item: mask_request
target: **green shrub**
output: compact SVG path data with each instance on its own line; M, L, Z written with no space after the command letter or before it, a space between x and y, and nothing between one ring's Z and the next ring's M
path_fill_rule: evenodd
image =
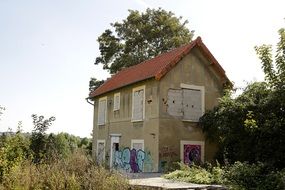
M202 184L217 184L222 183L223 180L224 170L219 167L220 166L214 167L213 168L210 164L207 169L203 168L199 166L194 165L188 166L182 163L179 163L180 167L180 170L177 170L171 173L164 175L164 178L169 179L177 180L186 182Z
M278 190L285 189L285 169L278 171L274 171L262 163L251 164L245 163L237 162L229 166L224 167L220 167L220 165L214 166L207 164L202 167L193 165L192 166L188 166L184 164L180 164L180 169L165 175L164 174L164 178L169 179L187 182L193 183L204 184L218 184L227 186L230 190L249 190L253 189L262 190Z
M226 172L225 177L227 181L226 183L231 188L229 189L244 190L256 189L261 190L272 190L285 189L285 170L279 171L272 171L272 169L267 167L267 166L262 163L251 164L238 162L235 162L234 164L226 168Z

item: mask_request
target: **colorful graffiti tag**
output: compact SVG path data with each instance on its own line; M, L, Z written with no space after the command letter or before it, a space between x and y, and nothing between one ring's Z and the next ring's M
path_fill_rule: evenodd
M184 163L186 164L190 164L197 163L201 162L201 145L195 145L189 144L185 144L184 147Z
M121 170L125 170L126 172L130 172L134 173L143 172L144 170L144 166L148 167L145 169L147 169L151 168L150 163L151 165L151 160L149 152L147 155L143 150L140 149L138 150L135 149L125 148L124 149L119 151L115 151L114 156L113 165L115 169Z

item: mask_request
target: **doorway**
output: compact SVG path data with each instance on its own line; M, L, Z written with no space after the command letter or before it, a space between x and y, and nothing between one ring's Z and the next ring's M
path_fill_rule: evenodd
M115 155L116 151L119 151L119 146L120 136L122 135L118 134L111 134L110 136L111 140L109 141L111 141L110 146L111 144L110 151L110 168L112 168L115 160Z

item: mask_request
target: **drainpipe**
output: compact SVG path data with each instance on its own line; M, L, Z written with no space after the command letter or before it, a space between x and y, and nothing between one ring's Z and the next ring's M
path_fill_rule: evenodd
M88 103L92 105L93 107L94 105L95 104L89 101L92 100L88 97L89 98L85 98L87 102Z

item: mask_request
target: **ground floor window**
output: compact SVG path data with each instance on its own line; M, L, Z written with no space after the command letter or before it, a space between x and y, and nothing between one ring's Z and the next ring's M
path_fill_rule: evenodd
M103 163L105 159L105 140L97 140L97 155L96 153L97 157L97 162L99 163Z
M195 163L199 163L204 162L204 141L181 141L180 144L180 157L183 162L188 165Z
M132 139L131 142L131 149L140 150L142 150L143 152L144 148L144 140L138 139Z

